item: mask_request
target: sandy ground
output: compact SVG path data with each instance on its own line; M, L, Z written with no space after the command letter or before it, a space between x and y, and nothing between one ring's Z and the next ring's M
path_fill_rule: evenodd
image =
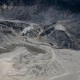
M14 51L6 53L0 55L0 80L80 80L80 51L69 50L67 49L68 50L62 49L52 49L52 48L47 46L43 46L43 45L35 47L36 46L27 45L29 46L17 47L16 47ZM38 70L39 69L41 70ZM45 70L47 71L44 71Z

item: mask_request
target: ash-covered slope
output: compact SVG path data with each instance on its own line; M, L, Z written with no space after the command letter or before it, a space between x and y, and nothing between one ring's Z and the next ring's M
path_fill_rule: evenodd
M11 30L13 29L5 25L1 24L0 25L0 47L4 47L2 46L6 47L6 45L8 45L15 42L13 41L15 40L13 36L17 35L16 34L15 31Z
M34 23L29 23L21 21L11 20L0 20L0 47L6 47L14 44L14 45L19 43L21 39L20 37L19 40L17 36L20 36L18 35L23 36L24 36L25 33L25 37L26 36L30 38L33 38L38 36L39 35L41 30L40 26Z
M0 21L0 27L1 25L0 29L1 31L0 30L1 39L0 37L1 45L10 44L8 43L12 44L16 44L15 43L19 41L17 39L16 41L16 36L21 35L19 36L25 37L26 40L28 38L39 41L43 44L46 43L50 45L55 48L61 48L76 49L80 49L79 35L80 37L79 28L80 24L79 24L80 22L78 21L70 21L64 20L66 21L60 21L47 26L43 26L43 27L37 24L33 23L29 23L22 21L10 20L12 21L8 20L2 20L4 21Z
M80 42L79 41L80 37L79 39L80 34L79 29L80 23L79 25L80 22L79 21L75 21L71 20L73 21L62 21L49 25L44 27L43 31L40 35L40 36L44 42L46 42L52 45L53 47L58 48L64 48L79 49L80 47Z

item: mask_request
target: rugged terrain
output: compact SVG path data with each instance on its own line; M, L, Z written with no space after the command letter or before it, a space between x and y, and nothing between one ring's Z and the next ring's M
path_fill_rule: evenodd
M63 21L59 21L50 25L46 26L42 26L35 23L25 22L26 21L12 20L7 20L1 19L0 22L0 80L38 80L80 80L80 53L79 48L80 50L79 34L80 36L79 30L80 22L72 20L73 21L67 20Z

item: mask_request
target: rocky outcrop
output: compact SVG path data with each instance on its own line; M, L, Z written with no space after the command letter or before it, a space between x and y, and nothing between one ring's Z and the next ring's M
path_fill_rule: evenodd
M0 21L0 27L1 25L0 30L0 37L1 37L0 39L1 45L8 44L13 44L17 41L19 41L14 38L18 35L19 35L25 38L25 39L30 38L34 40L36 43L36 40L41 42L42 43L46 43L50 45L55 48L60 48L65 49L63 48L72 49L80 49L80 39L79 35L80 37L79 26L79 21L63 21L57 22L54 24L49 25L42 28L42 27L37 24L33 23L27 23L22 21L18 22L20 21L16 21L12 20L13 21L5 20L7 21L3 20L5 21Z

